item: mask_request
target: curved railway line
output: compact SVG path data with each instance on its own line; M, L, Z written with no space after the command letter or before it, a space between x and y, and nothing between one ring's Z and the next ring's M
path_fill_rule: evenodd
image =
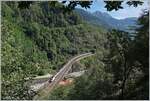
M64 80L62 79L66 76L64 75L67 75L71 68L74 63L84 58L94 55L94 54L90 52L91 53L87 53L76 56L69 60L59 71L60 72L57 72L54 76L52 81L50 82L49 83L49 79L42 88L38 91L37 95L33 98L34 100L38 99L39 100L43 100L50 92L61 80Z

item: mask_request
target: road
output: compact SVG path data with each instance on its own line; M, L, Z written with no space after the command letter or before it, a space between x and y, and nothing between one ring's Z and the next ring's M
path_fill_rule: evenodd
M55 78L50 84L48 81L47 81L44 86L39 92L33 99L36 100L44 100L44 99L56 85L62 80L64 80L62 79L66 76L64 75L67 75L71 68L74 63L84 58L94 55L95 54L90 53L87 53L83 54L76 56L68 61L59 71L59 72L56 73Z

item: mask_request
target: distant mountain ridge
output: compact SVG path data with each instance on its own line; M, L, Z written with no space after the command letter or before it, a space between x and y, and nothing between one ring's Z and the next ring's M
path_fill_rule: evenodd
M112 17L112 16L105 12L96 11L92 13L86 11L82 9L77 9L75 10L83 19L92 24L101 26L107 29L113 29L111 28L116 29L117 29L130 32L130 26L132 29L132 26L137 26L137 18L135 17L128 18L122 19L117 19Z

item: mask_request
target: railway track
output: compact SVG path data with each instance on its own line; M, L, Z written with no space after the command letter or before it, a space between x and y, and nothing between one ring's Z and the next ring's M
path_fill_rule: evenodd
M71 68L74 63L84 58L94 55L93 53L87 53L83 54L76 56L68 61L54 76L52 81L50 83L49 80L47 81L43 87L42 89L41 87L41 91L40 89L38 94L37 92L37 95L32 99L36 100L38 99L39 100L43 100L50 92L61 80L64 80L62 79L66 76L64 75L67 75Z

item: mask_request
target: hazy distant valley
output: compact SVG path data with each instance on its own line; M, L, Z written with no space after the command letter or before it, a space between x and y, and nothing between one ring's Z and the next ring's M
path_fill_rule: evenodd
M131 32L131 30L133 30L136 25L137 27L137 18L135 17L128 18L122 19L119 20L114 18L107 13L103 13L99 11L98 11L91 13L86 11L82 9L76 9L76 11L83 19L92 24L101 26L107 29L109 29L109 30L114 28L117 29L125 31Z

